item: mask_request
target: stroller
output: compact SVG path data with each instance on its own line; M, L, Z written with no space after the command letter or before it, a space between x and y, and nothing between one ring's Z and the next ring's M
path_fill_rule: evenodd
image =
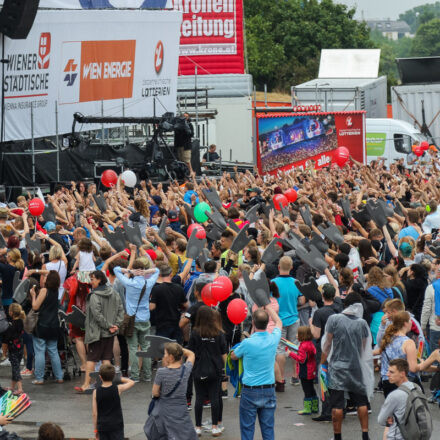
M69 338L68 324L66 323L64 319L60 319L60 323L58 339L58 350L62 368L64 373L63 378L66 382L76 376L80 376L81 372L74 354L73 344ZM44 379L46 380L51 377L54 377L50 360L48 355L46 352L45 372Z

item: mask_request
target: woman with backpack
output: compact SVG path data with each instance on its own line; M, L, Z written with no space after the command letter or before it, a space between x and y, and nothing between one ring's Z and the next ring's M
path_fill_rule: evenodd
M222 373L228 351L226 341L222 331L216 323L218 321L213 313L219 313L206 306L201 306L198 311L194 327L191 334L188 349L194 352L195 356L195 363L193 371L194 383L196 394L195 412L196 426L196 432L200 436L202 432L201 427L202 423L203 401L207 395L211 403L212 431L212 436L219 437L224 429L221 423L223 410L221 388Z
M397 387L389 382L387 374L390 361L398 358L407 360L409 367L409 378L412 382L417 383L423 390L418 373L420 368L417 362L417 351L415 343L412 339L407 336L407 333L411 331L412 326L411 315L407 312L404 311L396 313L393 317L392 323L388 326L380 343L380 347L373 352L374 355L381 354L381 375L384 397L386 398L389 393L397 388Z

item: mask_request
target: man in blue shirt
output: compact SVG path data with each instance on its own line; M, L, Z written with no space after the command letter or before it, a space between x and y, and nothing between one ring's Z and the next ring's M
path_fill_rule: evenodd
M138 383L140 379L146 382L151 381L151 358L142 358L141 374L139 377L139 361L136 353L140 345L141 351L146 351L149 347L149 343L145 341L145 336L150 335L150 315L149 300L151 291L159 276L159 269L146 267L144 261L140 259L133 260L136 253L136 246L130 245L131 254L130 259L135 261L132 264L134 271L146 269L141 275L133 274L130 270L124 274L122 269L118 266L113 269L117 278L125 288L126 296L126 313L131 316L135 315L135 323L132 337L126 337L129 351L129 358L131 369L131 379Z
M278 298L279 306L279 315L283 325L282 330L282 337L296 344L298 343L297 338L297 332L300 322L298 314L298 304L305 304L305 298L296 287L294 278L289 275L293 265L292 259L288 256L284 256L280 259L278 268L279 272L279 276L272 280L277 286L279 291L280 297ZM280 344L277 351L277 355L276 359L278 368L276 372L276 392L284 392L285 381L284 374L286 360L286 356L284 346ZM293 369L291 381L291 385L299 385L299 381L297 376L296 361L292 359L293 365Z
M250 338L243 340L240 344L232 353L232 359L243 358L243 386L240 403L240 424L241 440L250 440L254 439L255 422L258 413L261 432L263 440L274 440L274 417L276 406L276 398L274 384L275 380L274 369L276 352L281 336L282 321L276 313L270 306L264 309L257 309L253 315L253 323L255 331ZM272 333L266 331L270 317L274 321L275 327Z
M418 224L419 218L419 214L417 210L408 210L408 226L402 229L399 233L398 238L399 240L404 237L409 236L413 238L416 241L421 234L420 226L419 228Z

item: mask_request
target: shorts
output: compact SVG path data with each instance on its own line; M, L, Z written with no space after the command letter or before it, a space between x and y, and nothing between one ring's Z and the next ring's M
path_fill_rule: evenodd
M339 390L329 389L330 397L330 405L332 409L345 409L345 391ZM367 396L358 393L348 392L350 399L355 407L367 406L369 402Z
M179 147L177 148L178 158L179 160L186 163L190 163L191 161L191 149L185 150L184 147Z
M71 325L70 328L70 337L72 340L78 338L84 338L85 336L85 331L81 329L78 327Z
M87 361L92 362L97 362L106 360L107 361L111 361L113 357L113 352L114 336L110 336L112 337L102 338L101 340L88 344L87 357Z
M298 344L297 336L297 332L300 325L300 320L297 320L296 322L288 326L284 326L282 327L281 338L287 339L289 341L295 344ZM285 347L286 347L281 341L278 345L276 354L285 354Z

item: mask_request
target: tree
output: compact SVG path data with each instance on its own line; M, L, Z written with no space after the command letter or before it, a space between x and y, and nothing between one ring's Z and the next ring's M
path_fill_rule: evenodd
M433 56L440 56L440 18L435 18L421 25L418 29L412 45L411 51L411 55L416 57Z
M369 30L365 23L358 22L353 18L355 10L341 4L336 4L331 0L244 0L247 45L249 70L253 77L256 84L260 88L266 83L272 89L289 90L291 86L311 79L317 76L321 49L328 48L371 48L373 44L369 37Z
M438 2L418 6L399 15L399 20L405 21L410 27L413 34L415 33L420 25L425 23L435 18L440 17L440 2L436 1Z

